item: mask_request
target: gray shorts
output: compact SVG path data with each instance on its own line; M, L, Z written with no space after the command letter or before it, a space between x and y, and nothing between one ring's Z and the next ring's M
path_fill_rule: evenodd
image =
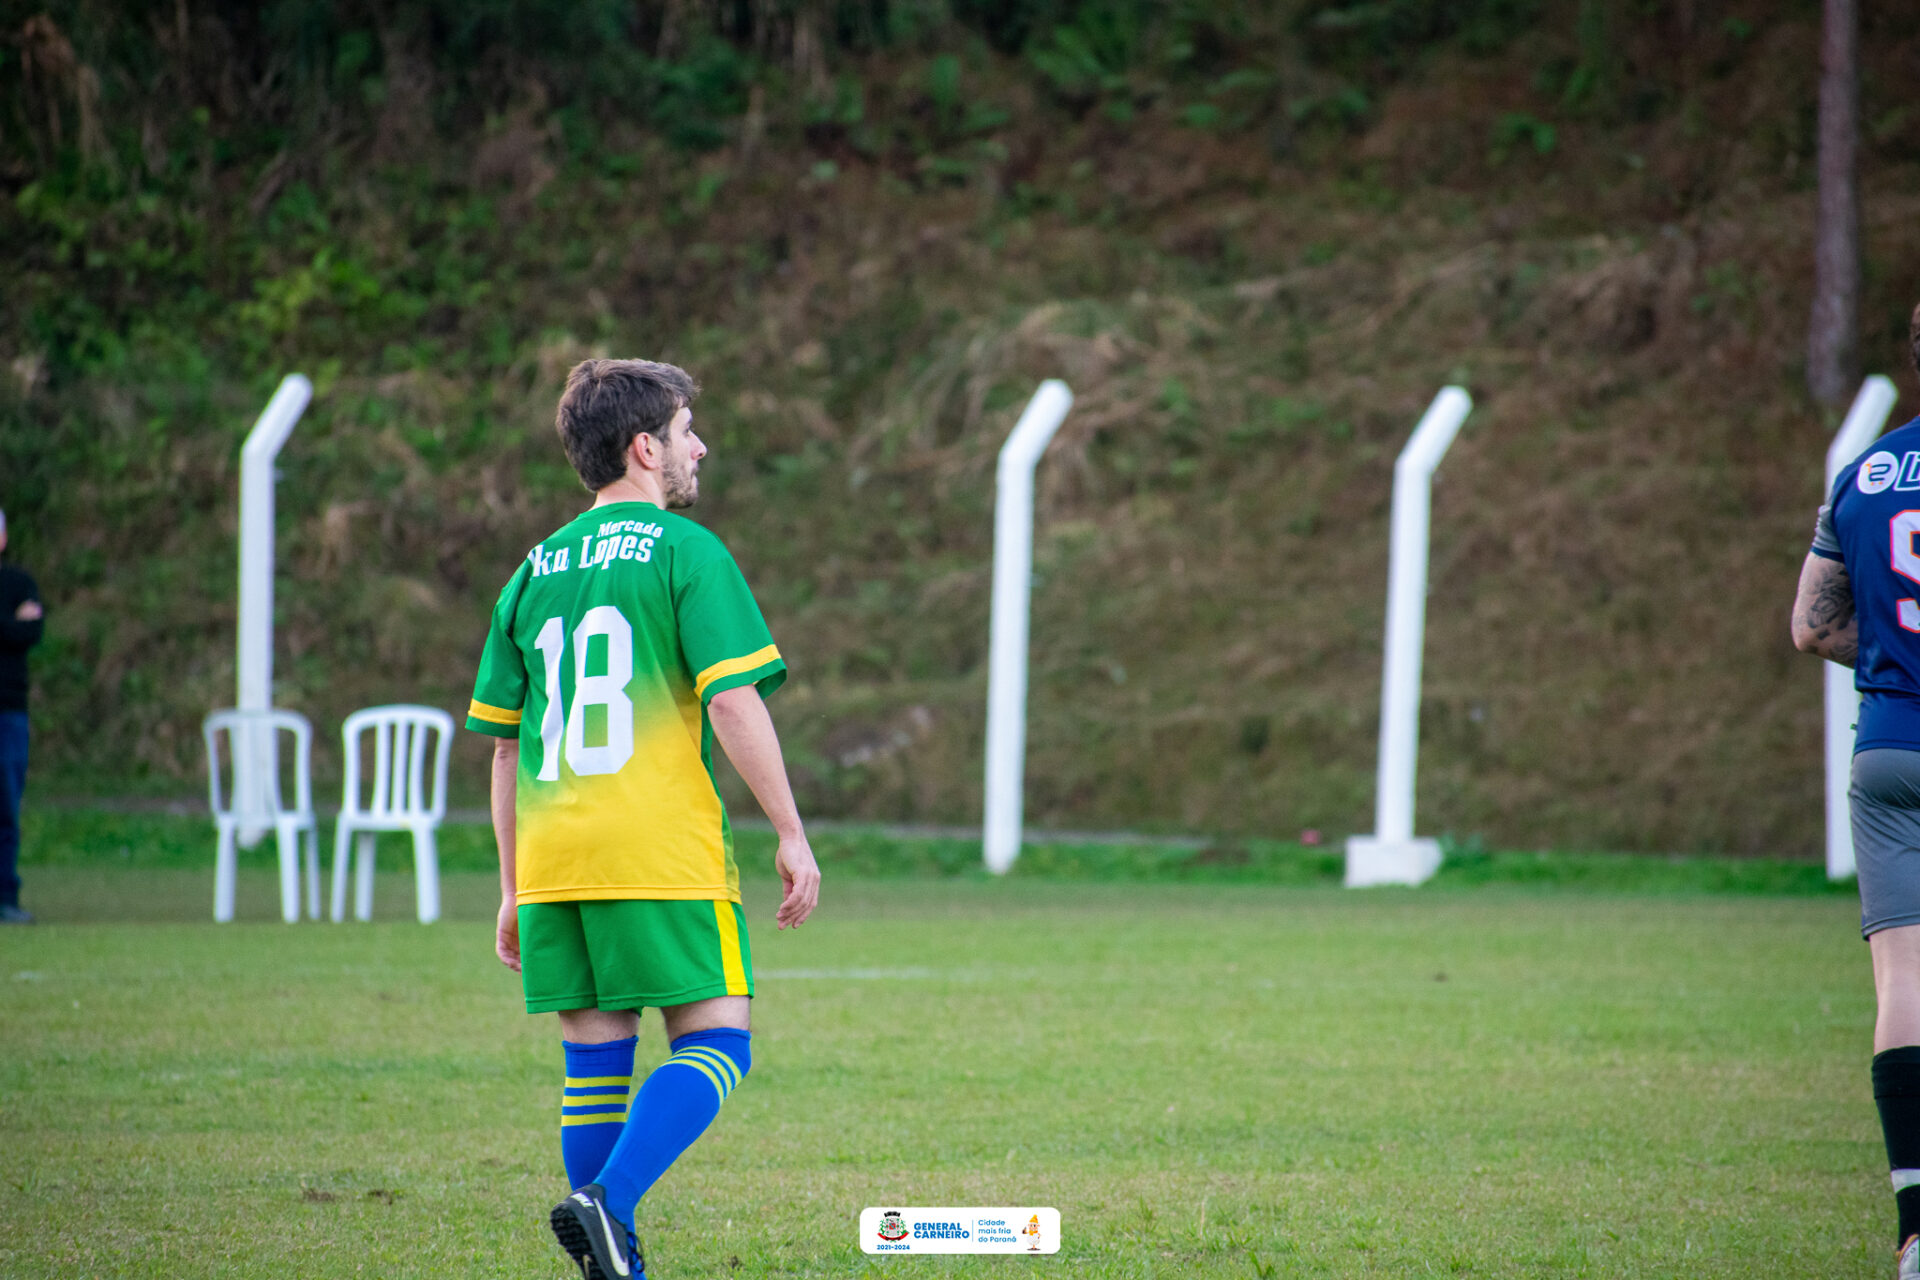
M1862 937L1890 928L1920 924L1920 751L1886 748L1862 750L1853 756L1849 794L1852 833L1862 907Z

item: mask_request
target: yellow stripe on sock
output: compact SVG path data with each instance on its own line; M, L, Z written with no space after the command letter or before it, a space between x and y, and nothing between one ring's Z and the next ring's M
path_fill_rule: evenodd
M733 903L716 899L713 903L720 940L721 961L728 995L748 995L749 991L741 947L738 924Z
M742 1078L742 1074L736 1062L723 1052L706 1045L695 1045L681 1051L701 1056L722 1069L730 1081L730 1088L737 1087Z
M698 1059L676 1054L668 1059L668 1063L676 1063L694 1068L707 1076L716 1089L720 1101L724 1102L728 1090L714 1070Z
M678 1052L676 1057L696 1056L720 1070L727 1080L729 1092L740 1083L740 1074L736 1065L724 1054L704 1046L691 1046Z
M610 1076L581 1078L566 1077L564 1082L565 1086L571 1088L602 1087L618 1087L626 1090L631 1087L631 1076L614 1077Z
M625 1089L616 1092L571 1094L563 1096L563 1105L568 1107L609 1105L618 1104L624 1105L628 1102L629 1094Z
M563 1115L561 1121L562 1127L608 1123L623 1124L626 1119L625 1113L602 1113L585 1115Z

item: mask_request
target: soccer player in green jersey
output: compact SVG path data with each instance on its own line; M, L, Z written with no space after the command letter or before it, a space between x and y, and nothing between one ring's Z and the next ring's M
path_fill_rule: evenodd
M595 499L592 507L533 548L502 591L495 608L466 725L497 738L492 771L492 815L503 875L496 953L521 974L528 1013L558 1012L566 1062L560 1138L571 1194L551 1211L549 1225L587 1280L632 1280L645 1274L633 1226L640 1197L708 1126L750 1067L749 1002L754 990L730 828L711 770L716 740L753 792L780 839L774 863L786 890L775 917L780 929L801 924L816 906L820 876L792 797L778 741L762 699L783 683L787 669L742 575L718 537L675 512L696 502L698 462L708 451L691 426L696 382L677 366L636 360L587 360L571 370L555 423L570 460ZM639 1010L659 1008L672 1054L629 1099Z

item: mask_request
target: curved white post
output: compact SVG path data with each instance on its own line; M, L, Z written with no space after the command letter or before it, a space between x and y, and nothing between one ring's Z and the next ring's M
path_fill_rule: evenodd
M237 647L237 708L242 711L265 711L271 708L275 507L274 460L312 397L312 385L306 377L297 373L286 376L246 439L241 452L240 517ZM251 848L270 827L263 817L278 808L268 798L278 782L276 740L272 729L260 729L250 721L234 740L235 808L241 816L240 842Z
M1033 520L1034 474L1038 461L1072 406L1072 393L1064 382L1052 378L1041 384L1005 442L998 458L985 767L984 857L987 867L997 875L1006 872L1017 858L1021 843Z
M1826 861L1828 877L1836 881L1855 875L1855 856L1851 837L1848 792L1859 700L1852 669L1831 662L1823 663L1825 686ZM1826 501L1840 472L1857 459L1880 434L1898 396L1894 382L1881 374L1866 378L1827 453L1822 501Z
M1437 841L1415 839L1413 820L1418 737L1418 717L1429 551L1431 477L1473 406L1466 390L1448 385L1436 396L1397 459L1392 503L1389 578L1374 835L1350 837L1346 850L1345 884L1349 887L1383 884L1419 884L1432 876L1441 861Z

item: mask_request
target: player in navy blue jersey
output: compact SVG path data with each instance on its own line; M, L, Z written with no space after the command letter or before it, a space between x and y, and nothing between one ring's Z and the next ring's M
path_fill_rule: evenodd
M1869 942L1877 1001L1872 1081L1885 1139L1898 1212L1897 1274L1900 1280L1920 1280L1920 421L1919 417L1879 439L1866 455L1841 472L1818 516L1814 541L1802 569L1790 627L1799 650L1854 668L1861 701L1849 793L1864 935ZM1910 336L1916 372L1920 372L1920 307L1915 310Z

